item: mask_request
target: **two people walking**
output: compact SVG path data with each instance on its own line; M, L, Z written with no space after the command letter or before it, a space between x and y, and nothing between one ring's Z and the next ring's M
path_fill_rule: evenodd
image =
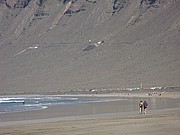
M146 101L142 102L144 101L140 101L139 106L140 111L139 109L141 115L143 113L146 114L147 112L148 103Z

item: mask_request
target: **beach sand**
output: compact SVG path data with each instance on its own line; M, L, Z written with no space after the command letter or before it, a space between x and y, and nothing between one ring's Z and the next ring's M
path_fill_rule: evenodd
M0 114L0 135L118 135L116 134L125 135L167 135L171 134L175 135L179 135L180 129L180 109L176 107L176 108L163 109L155 110L149 110L147 114L139 114L138 110L131 112L118 112L118 110L113 110L115 106L117 106L120 101L114 101L116 102L100 103L95 103L91 104L90 109L93 105L94 108L100 108L101 112L95 112L94 114L88 113L88 107L78 106L73 107L71 106L63 108L65 110L60 112L64 112L64 115L58 115L60 108L56 107L50 107L49 109L34 111L23 112L7 114ZM176 98L171 101L178 100L179 102L179 94L168 94L168 96L164 95L161 99L166 98L172 99L169 97ZM102 105L105 110L112 110L107 113L103 113ZM145 96L140 95L138 97L149 98ZM73 112L72 114L65 114L70 112ZM152 98L160 98L156 96ZM106 96L104 95L97 95L100 96ZM176 95L176 97L173 96Z

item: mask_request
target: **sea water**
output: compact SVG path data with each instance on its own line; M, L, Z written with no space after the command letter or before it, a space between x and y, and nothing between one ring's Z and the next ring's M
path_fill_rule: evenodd
M78 99L80 98L69 98L45 96L42 96L38 97L8 97L0 98L0 114L4 113L17 112L33 110L45 109L49 106L51 105L66 104L73 104L82 102L84 102Z
M6 113L17 112L27 111L34 110L39 110L48 108L49 106L58 105L69 105L67 104L75 105L85 103L85 104L95 102L107 102L121 100L118 105L114 109L118 110L116 111L134 111L138 109L137 106L140 100L145 100L148 102L149 106L148 105L148 110L154 110L171 108L175 108L180 107L180 98L176 99L170 98L172 99L164 98L143 98L145 99L139 98L113 98L99 98L91 97L87 98L87 97L82 98L76 97L78 98L70 97L48 96L28 96L30 97L24 96L20 97L0 97L0 114Z
M5 113L18 112L34 110L39 110L48 108L48 106L57 105L66 104L64 105L71 104L89 103L91 102L106 102L111 101L116 99L102 99L90 98L92 99L86 98L81 98L65 97L47 96L37 96L35 97L6 97L0 98L0 114Z

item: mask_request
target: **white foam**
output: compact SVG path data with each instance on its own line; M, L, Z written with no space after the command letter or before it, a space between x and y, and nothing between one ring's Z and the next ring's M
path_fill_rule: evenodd
M21 100L22 99L23 100L27 98L20 97L16 98L17 97L13 98L5 97L7 98L0 98L0 102L1 101L14 100L14 99L17 100Z
M47 106L42 106L42 109L47 109L49 107Z
M0 101L0 103L24 103L24 100L18 101L20 100L16 101Z

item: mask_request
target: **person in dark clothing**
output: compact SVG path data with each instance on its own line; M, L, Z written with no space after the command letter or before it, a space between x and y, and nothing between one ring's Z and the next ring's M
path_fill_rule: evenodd
M144 114L148 113L147 112L147 110L148 104L145 100L143 104L144 110Z

